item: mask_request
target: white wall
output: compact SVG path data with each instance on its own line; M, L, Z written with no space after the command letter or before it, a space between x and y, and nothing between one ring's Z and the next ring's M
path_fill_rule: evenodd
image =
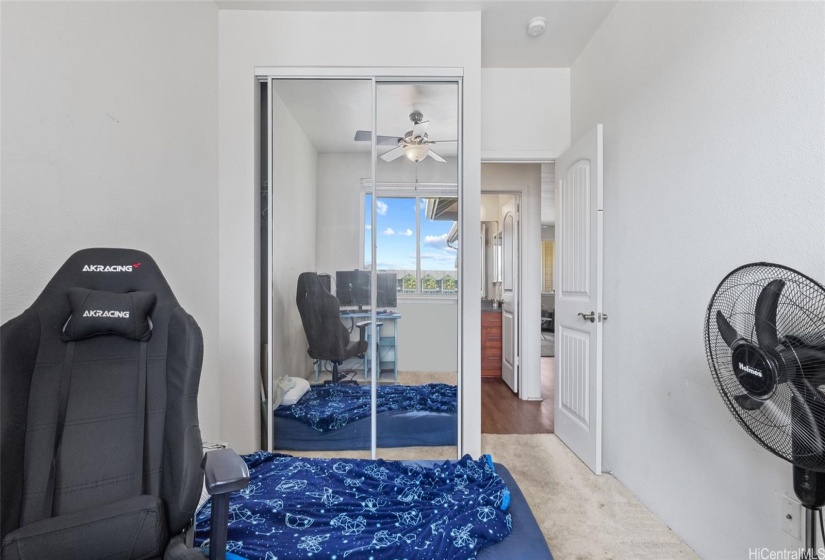
M540 253L541 230L540 222L541 173L539 164L502 164L484 163L482 167L482 192L521 192L521 278L521 305L519 318L521 333L521 373L522 385L519 392L522 399L541 399L541 353L539 332L541 303L540 290L540 272L541 268Z
M146 251L154 257L182 304L196 319L204 332L205 351L199 402L201 429L205 440L219 439L218 326L217 57L217 9L213 3L168 2L76 3L2 2L2 190L0 194L2 321L9 320L30 305L59 267L74 251L88 247L129 247Z
M760 260L783 263L825 281L825 186L825 103L823 28L825 8L821 3L627 3L619 2L572 67L572 111L574 140L600 121L604 124L604 168L605 310L611 316L604 329L604 461L608 468L705 559L748 558L748 547L795 548L801 544L782 532L781 494L792 493L791 467L760 448L733 420L711 381L703 346L704 312L718 282L737 265Z
M570 146L570 68L482 68L482 159L487 160L549 160L557 157Z
M272 101L273 122L278 131L273 136L273 182L271 190L274 202L273 221L273 286L271 315L274 331L272 354L273 370L276 379L284 375L307 377L312 370L312 361L307 354L306 337L296 303L297 278L302 272L316 270L316 219L318 154L310 141L278 95L274 92Z
M462 67L464 71L464 232L466 256L461 278L470 285L479 285L479 249L477 235L479 211L480 167L480 13L379 13L269 12L245 10L222 10L219 14L219 145L220 261L221 383L224 437L239 451L255 450L259 438L257 325L255 321L256 199L254 138L255 96L254 66L415 66ZM461 394L464 450L474 454L480 453L480 381L477 376L467 376ZM464 344L463 368L470 373L480 370L480 313L477 306L465 308L462 327L470 341ZM398 42L397 37L416 36L416 41ZM389 50L375 45L394 45Z

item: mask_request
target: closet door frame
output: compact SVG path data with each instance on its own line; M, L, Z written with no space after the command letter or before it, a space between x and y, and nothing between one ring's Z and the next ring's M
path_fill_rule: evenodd
M274 339L273 318L271 313L273 296L272 292L274 263L272 257L274 238L271 218L274 214L273 177L273 160L271 156L274 139L272 105L273 81L280 79L305 79L309 80L332 79L359 79L371 81L371 110L372 130L376 131L377 121L376 88L378 83L407 82L431 82L456 83L458 90L458 134L457 169L459 226L464 223L463 92L464 68L423 67L419 68L391 67L287 67L264 66L255 68L255 79L266 85L266 104L261 104L260 110L266 114L267 183L268 187L267 206L268 223L267 232L268 255L267 278L267 334L266 375L265 395L266 449L273 452L274 431L269 399L274 390L274 375L272 353ZM457 459L463 455L463 345L464 295L467 288L467 278L462 274L464 261L463 244L458 244L458 267L459 271L457 353ZM370 346L372 370L371 380L371 457L376 458L377 428L376 411L377 373L376 349L374 344ZM377 275L371 273L372 321L372 340L376 340L376 319ZM377 157L376 134L373 134L371 145L371 183L375 184ZM375 258L375 232L373 231L371 249ZM373 196L373 224L375 219L375 205ZM260 166L260 152L255 158Z

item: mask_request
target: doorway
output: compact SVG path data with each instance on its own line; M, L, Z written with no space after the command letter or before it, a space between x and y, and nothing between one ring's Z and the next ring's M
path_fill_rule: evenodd
M482 165L481 225L483 253L482 314L482 433L516 434L549 433L553 432L553 358L542 359L541 308L542 304L541 227L541 191L542 173L540 164L486 163ZM486 350L495 335L500 346L499 369L493 371L488 367L494 359Z

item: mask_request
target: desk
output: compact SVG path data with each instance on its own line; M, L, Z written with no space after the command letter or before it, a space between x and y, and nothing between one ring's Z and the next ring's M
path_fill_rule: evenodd
M398 321L402 316L396 312L377 314L377 324L378 343L376 351L378 356L379 368L379 381L382 373L391 373L394 381L398 381L397 355ZM371 313L362 311L342 311L340 316L346 327L354 334L359 331L353 325L361 321L371 319ZM364 379L368 379L371 368L369 347L362 362L364 374ZM315 375L317 383L319 377L321 362L315 364ZM367 342L369 343L371 329L368 325L366 329Z

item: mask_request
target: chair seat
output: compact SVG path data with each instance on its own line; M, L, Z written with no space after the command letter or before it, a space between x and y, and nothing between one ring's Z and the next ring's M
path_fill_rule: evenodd
M2 544L2 559L7 560L38 560L47 558L76 559L81 560L90 558L90 545L95 550L95 557L113 560L134 560L161 557L169 540L167 533L163 503L155 496L143 495L101 506L41 520L27 525L8 534Z

